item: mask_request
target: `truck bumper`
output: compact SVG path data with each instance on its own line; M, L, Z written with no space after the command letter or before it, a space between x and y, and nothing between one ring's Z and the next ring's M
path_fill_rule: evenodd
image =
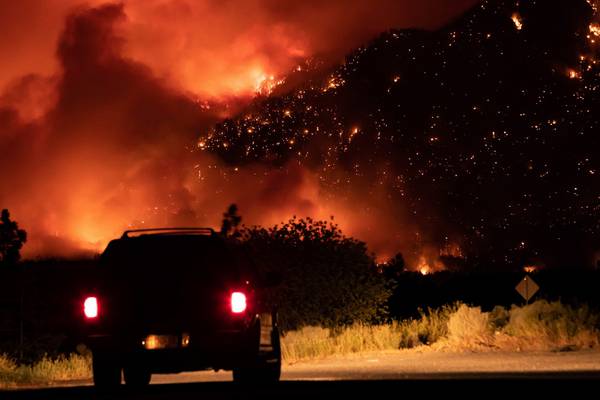
M110 357L123 366L132 364L149 369L151 373L169 373L209 369L218 369L228 370L251 363L257 356L259 338L252 330L248 331L234 331L216 332L210 335L196 335L190 334L189 344L184 347L180 344L174 347L164 348L147 349L144 344L145 336L132 337L126 338L107 335L96 335L88 337L88 342L93 354L101 353L105 357Z

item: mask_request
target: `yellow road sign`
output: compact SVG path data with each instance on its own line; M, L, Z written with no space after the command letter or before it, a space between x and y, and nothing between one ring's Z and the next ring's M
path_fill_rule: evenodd
M533 280L530 276L526 275L519 283L515 288L520 295L528 302L539 289L539 286Z

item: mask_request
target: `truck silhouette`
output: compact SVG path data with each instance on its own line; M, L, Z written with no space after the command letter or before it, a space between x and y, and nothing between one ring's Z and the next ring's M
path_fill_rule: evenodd
M127 386L140 387L149 384L152 374L212 369L217 370L232 370L234 382L279 381L281 366L280 334L277 325L276 310L263 307L257 293L261 287L248 259L239 251L239 247L208 228L162 228L126 231L121 238L111 241L100 257L98 275L80 303L85 327L85 342L92 352L94 385L100 389L120 386L122 375Z

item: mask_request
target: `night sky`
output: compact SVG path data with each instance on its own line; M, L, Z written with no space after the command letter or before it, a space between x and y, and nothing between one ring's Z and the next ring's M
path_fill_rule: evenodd
M558 266L571 268L595 265L600 257L600 169L597 158L599 66L596 61L600 27L594 5L584 0L538 1L481 1L461 15L471 2L424 2L421 9L410 2L383 2L376 12L365 14L364 4L355 0L347 10L334 1L318 14L309 7L279 7L268 1L255 2L251 16L230 15L206 1L200 12L185 2L149 2L148 8L117 4L63 11L50 24L57 33L56 61L45 63L14 55L17 67L3 68L0 102L0 205L33 234L27 246L31 256L72 255L79 249L98 249L125 227L189 224L214 226L229 203L238 202L245 223L275 224L294 215L328 219L332 216L345 232L365 241L381 262L401 251L412 268L448 269L439 259L440 254L486 267ZM201 38L188 18L176 25L158 11L181 15L217 15L225 33L221 37L216 22L206 28L213 34ZM327 16L329 29L315 15Z

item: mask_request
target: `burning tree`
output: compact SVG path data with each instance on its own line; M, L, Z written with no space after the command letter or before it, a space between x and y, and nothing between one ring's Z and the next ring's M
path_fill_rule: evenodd
M8 209L3 209L0 218L0 266L11 266L16 264L20 258L20 251L27 238L26 231L18 228L18 224L14 221L10 221L10 215Z

